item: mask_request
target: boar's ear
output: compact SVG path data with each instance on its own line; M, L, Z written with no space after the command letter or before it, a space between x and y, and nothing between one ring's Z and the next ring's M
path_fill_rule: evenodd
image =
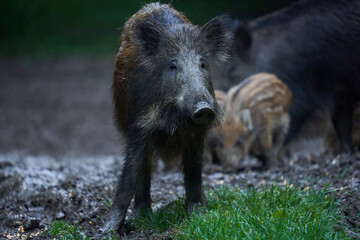
M223 61L227 59L229 55L229 52L232 41L231 25L232 21L227 15L221 15L216 17L211 20L200 29L202 37L204 37L206 41L209 51L210 57L216 60Z
M249 131L253 130L253 126L250 110L248 109L243 109L240 114L240 118L242 123L246 126L247 130Z
M135 46L139 48L139 52L143 54L147 57L151 56L157 52L162 34L161 30L156 27L153 23L146 21L137 21L134 25L133 39Z
M251 39L251 34L246 23L244 22L236 21L235 31L234 35L235 49L236 53L240 56L243 56L245 51L251 46L252 38Z

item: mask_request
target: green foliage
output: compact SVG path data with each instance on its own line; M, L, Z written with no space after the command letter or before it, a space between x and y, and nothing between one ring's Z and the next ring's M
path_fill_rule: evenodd
M0 26L2 30L2 34L0 34L0 55L43 55L81 54L85 55L100 54L115 54L118 40L120 35L119 29L128 18L137 11L144 4L152 1L137 0L127 1L111 0L103 1L95 0L91 1L79 0L45 1L41 0L14 0L10 1L0 1ZM215 1L209 5L213 7L211 11L198 11L208 4L204 2L183 2L178 1L173 3L179 10L184 11L195 20L209 19L214 14L219 14L221 9L225 11L226 4Z
M103 213L105 213L109 211L110 207L112 202L111 199L105 199L103 202L102 214Z
M277 186L270 186L257 191L253 189L242 191L225 187L215 190L208 198L208 206L205 212L201 214L194 214L187 220L182 223L178 228L177 239L291 239L347 239L345 232L341 227L338 210L339 205L325 189L321 192L311 191L303 191L300 189L287 187L284 189ZM336 230L336 226L341 230Z
M51 226L50 228L50 232L53 237L60 240L86 240L91 239L87 236L83 236L80 231L76 225L74 226L68 223L63 221L55 220Z
M84 234L82 234L80 230L76 225L74 226L68 223L63 221L55 220L50 227L49 231L53 238L59 240L90 240L90 237ZM117 238L114 232L112 232L111 235L111 240L116 240Z
M149 212L142 216L134 219L134 221L136 228L151 229L158 233L164 232L164 231L168 230L170 226L172 226L180 224L186 216L184 209L184 205L182 199L177 200L170 203L166 206L153 213Z
M339 204L325 188L321 191L304 191L298 188L286 187L281 187L273 185L257 190L252 189L242 190L235 188L224 187L218 188L207 194L207 203L199 214L195 212L186 217L182 200L178 200L159 210L154 213L150 213L143 217L135 219L136 228L151 229L158 233L164 232L170 228L176 229L175 239L348 239L343 228L339 215Z
M132 16L145 3L154 2L150 0L92 0L88 1L82 0L67 0L55 1L33 0L12 0L10 1L0 1L0 27L2 31L0 35L0 55L60 56L66 54L97 55L104 55L115 54L118 40L120 35L120 28L128 18ZM216 0L199 1L187 0L160 1L166 3L170 2L178 10L182 12L195 24L204 24L216 15L227 13L234 17L241 18L253 17L257 15L266 13L287 5L295 0L245 0L241 1L233 0L222 1Z
M113 0L104 2L102 1L88 1L74 0L50 1L36 0L32 1L20 0L12 1L0 1L0 8L3 14L0 14L0 25L4 34L0 34L0 39L2 43L0 47L0 54L31 54L44 55L61 54L64 50L69 53L92 54L104 51L107 52L115 52L116 47L119 34L117 28L121 26L125 16L129 16L128 11L137 8L139 1L117 1Z
M237 188L223 187L217 188L213 191L209 191L207 195L207 204L201 209L200 213L194 212L189 215L185 213L184 203L183 199L179 199L152 213L148 213L133 220L137 229L150 229L159 234L171 229L170 234L174 234L174 239L348 239L345 232L345 228L340 218L339 202L335 200L325 186L322 191L303 190L288 186L284 187L272 185L258 190L251 189L241 190ZM86 240L90 237L82 235L77 227L62 221L55 221L50 228L50 232L55 239ZM116 239L115 234L111 239Z

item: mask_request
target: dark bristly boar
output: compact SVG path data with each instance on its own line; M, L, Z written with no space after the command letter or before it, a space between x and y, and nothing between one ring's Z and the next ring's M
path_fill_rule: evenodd
M260 73L251 76L229 90L225 98L225 115L221 127L218 127L216 131L221 143L217 148L216 153L224 167L236 170L244 156L250 152L257 156L266 169L278 164L278 154L282 147L283 141L288 129L290 121L288 111L291 101L291 93L287 86L274 75L265 73Z
M287 140L292 138L305 120L315 109L325 108L330 111L333 124L340 142L341 152L352 152L354 148L351 140L352 116L355 103L360 100L360 0L302 0L287 8L246 23L239 23L235 32L235 41L237 59L235 64L236 68L232 73L241 79L258 72L269 72L274 74L288 85L293 94L292 104L290 108L291 124Z
M157 154L164 160L178 157L182 158L187 209L190 210L202 201L202 179L201 179L204 138L209 128L218 121L219 108L216 102L208 63L209 59L223 60L227 58L228 49L231 42L231 34L228 28L230 20L225 16L216 17L201 27L195 26L181 13L173 9L170 5L155 3L151 3L143 7L127 21L123 27L119 45L114 73L113 92L113 98L115 105L115 118L117 127L123 134L127 143L123 171L119 179L114 200L109 215L108 220L102 231L106 233L112 229L117 230L122 226L127 209L134 194L135 196L135 214L151 208L150 190L151 174L151 162Z

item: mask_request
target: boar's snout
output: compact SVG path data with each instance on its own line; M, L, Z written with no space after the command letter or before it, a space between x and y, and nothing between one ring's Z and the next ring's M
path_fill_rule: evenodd
M192 115L192 117L191 117L194 123L199 124L210 124L215 118L215 112L211 106L207 103L205 102L201 102L197 104L195 110Z

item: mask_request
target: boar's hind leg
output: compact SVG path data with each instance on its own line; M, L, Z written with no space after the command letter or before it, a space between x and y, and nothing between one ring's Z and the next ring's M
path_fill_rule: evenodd
M130 137L126 151L125 161L122 173L119 179L114 200L108 216L107 222L102 230L103 233L108 233L112 230L117 231L122 225L124 221L127 210L135 191L136 183L143 158L145 147L148 142L143 139L141 139L140 134L130 132Z
M151 210L151 200L150 193L151 179L152 165L153 155L150 149L147 149L145 152L137 179L135 195L135 207L134 205L136 215L140 215L144 213L147 211Z
M194 207L201 202L202 198L202 165L203 145L203 141L195 143L190 144L191 146L183 151L182 156L182 160L184 176L184 180L186 196L186 205L187 211L192 211Z
M334 111L332 115L332 121L337 135L340 143L341 152L346 153L352 153L354 152L354 148L352 142L351 133L352 125L353 107L353 103L352 105L350 100L345 104L336 104L335 107Z

